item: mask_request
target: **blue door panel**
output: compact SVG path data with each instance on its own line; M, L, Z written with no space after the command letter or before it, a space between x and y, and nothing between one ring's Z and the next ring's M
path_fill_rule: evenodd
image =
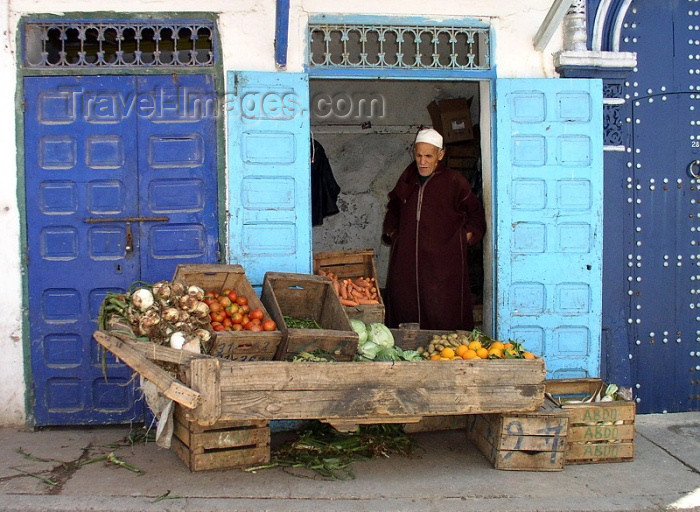
M553 378L595 376L599 375L602 251L602 89L600 81L554 79L550 80L500 79L496 82L497 114L497 159L495 184L496 204L496 336L523 341L526 348L545 357L549 376Z
M25 78L25 158L26 164L29 315L35 402L35 419L37 424L107 423L142 418L142 405L134 402L135 388L128 384L132 370L107 357L107 382L102 374L100 356L90 336L95 329L100 302L107 293L125 290L139 275L137 258L125 250L126 233L124 224L88 223L95 218L138 216L136 189L137 169L134 159L126 157L137 153L135 117L121 116L112 108L120 103L114 99L133 93L135 83L132 77ZM95 104L102 97L106 110L97 112Z
M227 79L228 138L229 202L229 258L231 262L242 264L251 283L257 288L261 285L266 271L311 273L310 150L308 105L308 79L305 74L289 73L269 73L229 72Z
M30 342L35 403L34 412L36 425L120 423L143 420L143 406L132 378L132 371L109 355L105 357L107 380L103 374L103 355L92 338L101 303L107 293L125 291L132 282L170 279L178 262L216 262L218 245L215 113L208 117L201 114L202 98L212 98L214 89L212 77L190 76L179 79L179 90L192 105L189 110L160 90L173 89L173 77L96 76L92 77L34 77L25 79L25 142ZM166 218L160 222L124 222L121 218ZM130 248L127 243L128 233L134 238Z
M141 222L139 232L142 279L150 282L171 278L177 265L181 263L215 263L218 257L217 168L216 117L218 112L213 75L164 75L137 77L140 95L155 99L152 115L138 116L138 130L139 206L142 217L167 218L165 222Z

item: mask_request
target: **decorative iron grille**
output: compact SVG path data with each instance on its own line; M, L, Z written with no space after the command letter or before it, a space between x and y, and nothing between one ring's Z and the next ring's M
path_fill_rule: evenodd
M453 70L487 70L491 68L489 27L427 26L400 26L345 24L309 24L309 66L313 68L387 68Z
M214 40L215 30L214 22L207 21L187 22L95 22L74 22L45 20L24 23L24 65L29 68L82 68L169 67L209 67L215 64Z

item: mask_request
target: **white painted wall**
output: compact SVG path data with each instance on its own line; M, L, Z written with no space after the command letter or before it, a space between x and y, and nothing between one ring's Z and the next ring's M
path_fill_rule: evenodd
M21 112L15 109L17 62L16 40L18 25L22 16L38 13L56 13L59 4L46 0L0 0L0 73L4 78L0 84L0 153L4 156L0 200L1 229L0 260L3 264L4 292L0 297L0 372L4 385L0 391L0 425L20 425L26 421L25 390L32 385L24 381L24 366L29 362L22 346L27 344L27 333L22 330L23 301L21 256L24 252L20 235L20 202L24 198L16 191L24 185L17 179L21 173L16 164L16 121ZM309 15L318 13L369 14L387 16L419 16L441 19L459 17L476 18L491 24L494 30L494 60L499 77L554 77L552 54L560 49L562 39L559 31L542 53L533 50L532 41L553 0L502 0L491 2L480 0L447 0L432 4L427 13L425 0L386 0L382 2L329 2L325 0L291 0L287 70L303 71L306 54L306 25ZM123 0L118 4L121 12L187 12L206 7L209 11L219 13L224 68L228 70L274 71L275 2L212 0L203 4L182 0ZM60 4L61 12L81 12L88 16L91 11L109 11L116 3L97 0L63 0Z

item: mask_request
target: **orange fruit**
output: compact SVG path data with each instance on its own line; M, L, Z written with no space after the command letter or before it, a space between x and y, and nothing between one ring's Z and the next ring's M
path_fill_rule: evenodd
M504 345L502 342L498 341L493 341L489 347L491 349L499 349L503 350L504 349Z
M449 359L454 357L455 353L453 349L449 347L444 347L440 353L440 356L444 358L448 358Z
M505 350L514 348L513 347L513 344L509 342L504 344L503 347Z
M485 348L482 347L476 350L476 352L477 356L482 359L486 359L488 356L488 350Z
M455 352L457 356L462 357L467 350L469 350L467 345L461 345L456 348Z
M523 355L524 359L528 359L531 360L536 359L536 356L533 354L529 352L524 352Z
M475 351L470 349L468 349L462 354L461 358L465 360L474 359L478 358L478 357Z
M482 345L480 341L476 341L476 340L469 343L468 348L475 351L482 347Z
M508 356L511 358L517 358L518 356L518 354L516 350L512 348L506 348L505 352L504 352L506 356Z
M430 357L430 360L439 360L441 359L440 355L436 354L435 354Z
M503 358L503 350L500 348L493 348L493 347L488 350L488 356L494 356L498 358Z

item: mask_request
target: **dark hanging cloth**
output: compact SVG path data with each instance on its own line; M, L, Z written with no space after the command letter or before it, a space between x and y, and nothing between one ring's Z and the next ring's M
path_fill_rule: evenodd
M340 192L340 188L334 177L331 166L324 149L320 143L312 138L311 155L311 195L312 225L317 226L322 224L323 218L338 213L337 199Z

